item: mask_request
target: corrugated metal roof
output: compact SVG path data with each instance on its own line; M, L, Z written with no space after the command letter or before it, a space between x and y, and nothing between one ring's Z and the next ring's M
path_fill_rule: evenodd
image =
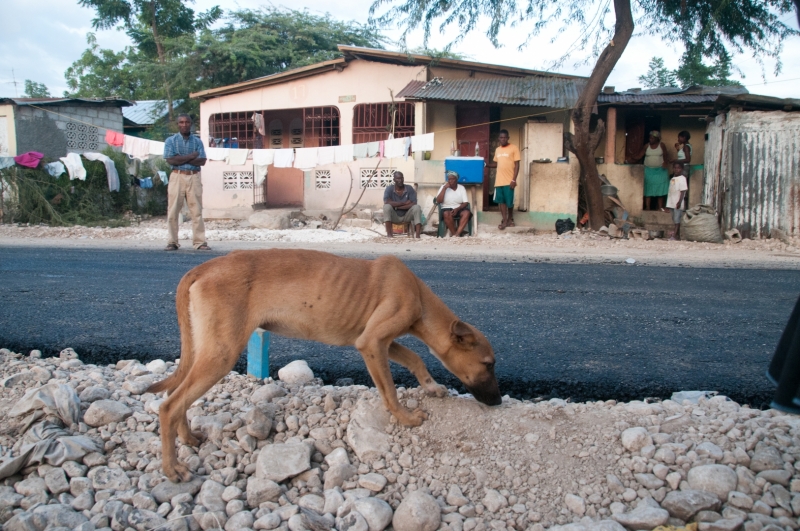
M720 96L719 94L654 94L632 93L622 93L606 94L602 93L598 95L598 103L616 103L639 104L670 103L703 103L716 102Z
M476 79L452 79L435 78L427 83L412 81L398 93L398 97L403 97L407 99L424 100L467 101L508 105L566 108L573 107L580 93L584 80L580 79L569 79L547 76L529 76L516 78Z
M13 103L19 106L28 106L35 105L42 106L58 104L73 103L106 104L115 104L120 107L126 107L134 104L130 101L115 97L103 98L23 98L18 98L0 98L0 103Z
M159 119L167 115L168 111L165 100L140 100L135 102L132 106L124 108L122 112L124 118L137 125L152 125ZM173 102L173 107L180 105L183 100L177 100Z

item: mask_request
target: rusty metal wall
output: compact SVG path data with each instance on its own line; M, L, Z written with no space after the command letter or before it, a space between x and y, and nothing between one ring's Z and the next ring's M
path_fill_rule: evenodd
M706 166L705 201L715 206L720 211L722 230L737 228L745 238L768 238L772 229L782 229L795 238L800 236L800 114L779 111L763 112L730 111L725 121L708 125L709 141L715 144L713 149L706 149Z

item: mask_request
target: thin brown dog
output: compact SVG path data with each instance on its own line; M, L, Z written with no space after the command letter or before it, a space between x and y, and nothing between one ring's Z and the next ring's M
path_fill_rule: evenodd
M332 345L353 345L359 350L388 410L405 426L418 426L428 416L421 410L410 411L399 403L389 367L389 359L409 369L429 395L445 396L446 389L434 381L418 355L393 340L408 333L422 340L447 369L457 376L477 400L489 405L500 405L501 399L494 371L495 358L491 344L481 332L458 319L448 307L396 257L384 256L372 261L339 257L328 253L304 250L263 250L259 251L238 251L208 261L189 271L180 282L175 297L181 337L181 358L177 370L172 375L150 387L149 392L169 391L169 396L159 408L164 473L173 482L191 480L190 470L176 459L175 436L179 435L185 444L196 446L200 441L190 430L186 415L188 407L233 368L253 331L259 327L284 336L313 340Z

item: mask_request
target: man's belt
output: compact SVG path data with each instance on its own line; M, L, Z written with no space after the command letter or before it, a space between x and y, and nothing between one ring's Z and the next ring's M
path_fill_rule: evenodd
M200 170L180 170L176 169L171 171L173 172L171 173L176 173L186 175L193 175L201 172L198 171Z

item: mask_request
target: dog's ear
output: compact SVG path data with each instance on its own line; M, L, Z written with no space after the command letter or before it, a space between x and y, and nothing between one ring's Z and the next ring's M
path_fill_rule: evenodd
M466 347L471 347L477 344L477 339L473 331L470 326L459 320L455 320L451 326L451 338L454 343Z

